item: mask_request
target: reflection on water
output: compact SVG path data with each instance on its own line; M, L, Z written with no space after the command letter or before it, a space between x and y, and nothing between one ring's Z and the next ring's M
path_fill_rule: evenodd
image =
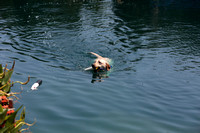
M109 72L93 72L92 76L92 80L91 83L99 82L103 82L105 80L103 79L109 78Z
M185 68L189 68L188 66L192 66L193 71L196 66L196 70L194 71L198 71L199 67L195 65L191 63L187 66L183 65L187 62L194 62L191 60L198 60L199 52L200 48L198 43L199 39L199 24L200 18L195 14L199 14L199 9L190 9L186 8L185 11L183 8L177 9L179 8L169 8L168 5L170 5L163 2L157 3L156 2L155 6L150 5L146 5L142 2L139 2L139 5L135 4L133 10L132 7L134 5L128 6L125 2L122 4L116 5L119 10L115 10L115 14L120 17L123 21L123 27L119 28L117 33L118 35L120 31L123 35L125 32L127 36L122 36L119 40L123 43L120 52L123 50L124 52L132 54L140 51L137 50L143 51L143 49L151 49L151 51L147 54L156 55L159 48L164 53L169 53L170 57L177 58L175 61L176 63L178 58L178 62L182 62L181 66L175 66L176 70L187 70ZM166 5L166 9L158 7L161 6ZM185 3L181 6L185 7ZM172 4L177 5L176 2ZM129 2L133 4L135 2ZM188 58L189 55L192 58ZM178 68L182 66L183 68ZM178 65L178 63L174 64Z
M21 102L26 106L27 112L27 122L31 124L35 117L38 123L30 129L34 132L68 132L72 133L83 132L89 133L108 132L112 133L123 132L166 132L187 133L189 132L198 133L200 120L199 113L199 104L200 100L199 95L200 57L200 19L198 15L200 12L198 6L192 6L184 4L181 6L176 6L179 1L130 1L127 3L122 0L80 1L73 1L69 0L59 1L48 0L42 1L24 1L18 2L10 0L0 2L0 62L11 64L13 60L16 60L15 72L13 79L26 79L27 75L31 75L33 84L37 79L43 79L43 84L38 91L29 93L25 91L22 95ZM91 65L93 59L87 53L91 51L114 60L114 66L111 73L93 73L82 71L87 67Z

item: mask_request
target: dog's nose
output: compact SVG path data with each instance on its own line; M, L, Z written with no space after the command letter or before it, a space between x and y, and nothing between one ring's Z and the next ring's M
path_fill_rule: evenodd
M93 64L91 65L93 69L95 69L95 65Z

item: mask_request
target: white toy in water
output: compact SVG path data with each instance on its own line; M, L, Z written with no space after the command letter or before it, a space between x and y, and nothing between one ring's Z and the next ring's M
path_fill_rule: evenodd
M32 85L31 90L37 90L40 85L42 84L42 80L39 80L37 81Z
M84 69L86 71L93 70L93 68L92 67L89 67Z

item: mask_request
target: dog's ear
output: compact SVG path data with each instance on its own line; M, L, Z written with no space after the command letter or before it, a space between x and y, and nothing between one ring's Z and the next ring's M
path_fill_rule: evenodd
M106 70L109 71L111 67L110 66L107 62L106 64Z

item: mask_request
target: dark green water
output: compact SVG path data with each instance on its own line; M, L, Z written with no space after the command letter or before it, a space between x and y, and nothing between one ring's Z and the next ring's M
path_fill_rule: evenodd
M35 133L53 133L57 132L62 133L200 133L200 127L200 16L200 9L198 8L165 5L158 3L159 7L151 3L146 5L142 3L136 4L117 4L109 0L82 2L57 2L53 1L27 2L21 3L9 0L0 2L0 63L7 64L11 68L12 60L16 61L15 71L12 80L17 80L26 81L28 75L32 76L29 84L23 87L23 92L20 97L20 100L14 105L17 107L23 103L26 108L26 122L31 123L36 119L36 124L29 129ZM98 79L90 72L86 72L82 69L89 67L94 57L87 53L91 51L95 52L103 56L111 58L114 62L113 68L108 78ZM36 91L29 91L32 84L38 79L42 79L44 84ZM15 85L13 91L20 91L20 85ZM99 82L90 83L91 81L103 81Z

